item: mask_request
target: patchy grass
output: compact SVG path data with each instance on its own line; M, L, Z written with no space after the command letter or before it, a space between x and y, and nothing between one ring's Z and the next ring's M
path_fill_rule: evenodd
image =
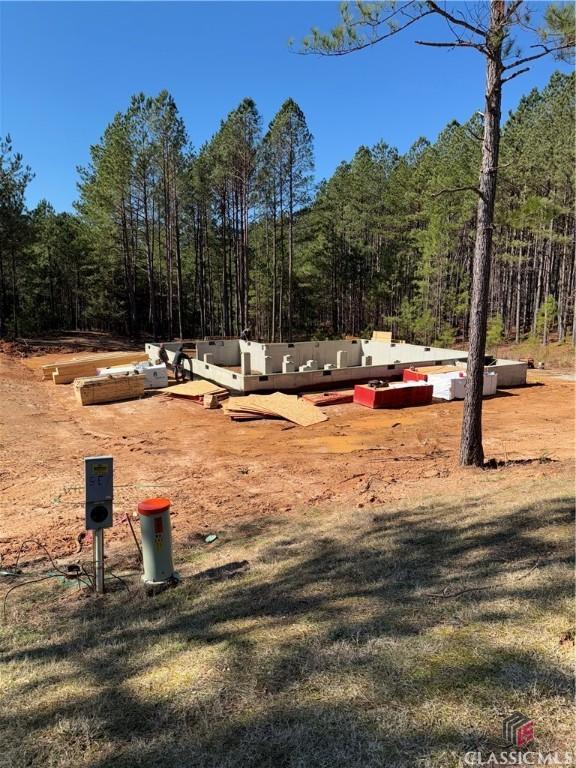
M544 346L539 340L529 338L519 344L499 345L491 348L490 352L494 355L510 359L527 358L533 358L536 366L542 361L547 368L556 368L565 369L574 367L575 359L575 346L570 342L551 342Z
M466 750L501 748L501 717L517 709L534 718L538 750L565 749L571 744L572 646L560 640L573 629L573 479L531 477L528 471L498 490L492 473L476 472L473 492L370 512L334 510L330 515L313 510L291 519L269 519L225 532L211 548L201 543L177 554L184 583L154 598L146 597L136 575L129 577L130 593L118 589L100 599L49 581L15 591L8 599L8 616L1 629L3 707L0 716L0 765L4 767L163 768L235 768L255 766L378 768L385 766L458 767Z

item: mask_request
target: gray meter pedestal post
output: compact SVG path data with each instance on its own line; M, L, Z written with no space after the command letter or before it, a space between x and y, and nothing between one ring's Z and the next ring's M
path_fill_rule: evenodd
M109 456L97 456L84 458L85 470L85 521L86 529L93 531L93 559L95 578L95 590L99 593L104 593L104 528L111 527L113 523L113 458Z
M170 510L170 500L166 498L155 498L145 500L139 503L138 508L140 520L144 573L142 578L145 583L153 585L174 581L178 579L173 567Z

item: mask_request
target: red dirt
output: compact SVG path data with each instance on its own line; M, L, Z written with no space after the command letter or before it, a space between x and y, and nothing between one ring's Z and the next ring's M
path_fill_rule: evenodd
M7 567L26 536L39 537L59 557L74 552L76 538L83 530L83 457L111 453L115 461L115 525L106 538L118 548L132 547L129 528L121 518L136 511L138 501L151 496L168 496L172 501L175 540L190 542L199 534L222 531L237 523L304 510L320 514L323 506L381 506L393 500L473 489L475 471L456 467L462 402L447 402L419 408L373 411L354 404L334 405L327 409L329 421L304 429L279 420L233 423L220 411L207 411L194 404L156 392L141 400L85 407L76 402L71 386L41 382L39 367L63 356L59 353L22 360L0 353L0 485L3 501L0 534L0 552ZM555 378L547 372L529 372L529 387L511 390L484 402L486 456L501 460L535 459L535 464L509 466L494 473L517 480L519 473L564 473L573 460L574 383ZM556 460L552 463L539 463L543 456Z

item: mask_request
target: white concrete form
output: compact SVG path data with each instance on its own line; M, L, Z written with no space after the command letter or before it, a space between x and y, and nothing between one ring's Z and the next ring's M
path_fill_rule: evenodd
M214 382L233 391L244 393L272 390L277 391L291 391L312 388L326 388L376 379L400 379L404 368L437 365L466 365L467 353L463 351L401 343L388 343L367 339L281 343L264 343L238 340L195 341L196 357L185 364L185 368L197 376ZM518 386L526 384L527 363L499 359L494 366L487 367L487 371L498 372L498 387ZM151 361L155 362L158 356L159 344L148 343L145 347ZM173 342L164 344L171 362L181 343Z

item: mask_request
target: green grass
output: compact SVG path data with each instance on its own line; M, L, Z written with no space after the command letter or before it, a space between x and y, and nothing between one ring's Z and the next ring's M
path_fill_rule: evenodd
M436 498L374 512L337 510L329 513L312 510L291 519L268 519L222 532L216 544L178 551L178 567L185 579L178 588L147 598L136 576L130 578L131 593L119 589L101 598L66 589L54 581L16 590L8 599L8 620L0 627L3 708L0 714L0 765L7 768L121 767L230 768L261 766L375 768L385 766L459 766L466 750L501 748L501 717L517 709L535 719L538 750L566 748L571 740L572 647L559 641L573 626L572 479L530 478L529 468L498 494L491 479L499 473L477 473L474 490L459 497ZM221 578L218 570L198 579L200 571L247 560L234 578Z

